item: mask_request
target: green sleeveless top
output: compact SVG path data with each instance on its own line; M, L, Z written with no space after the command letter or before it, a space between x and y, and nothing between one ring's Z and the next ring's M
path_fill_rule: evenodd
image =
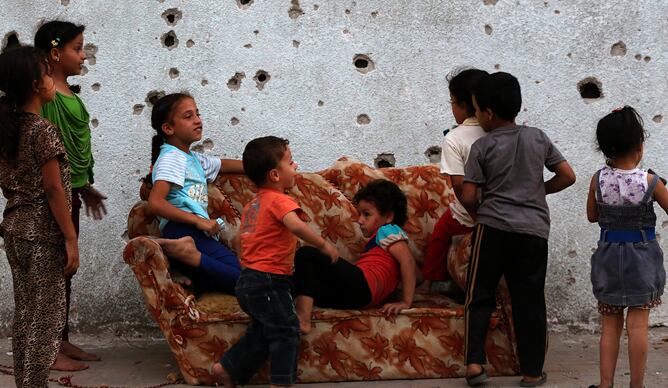
M41 110L41 115L60 129L70 165L72 188L80 188L89 183L93 183L93 168L94 162L91 147L91 132L89 126L89 115L82 100L75 94L71 96L65 95L57 91L54 100L44 105Z

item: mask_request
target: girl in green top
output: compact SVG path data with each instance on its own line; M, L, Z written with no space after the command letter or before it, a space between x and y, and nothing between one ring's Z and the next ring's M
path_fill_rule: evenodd
M72 187L72 219L77 235L79 234L79 213L83 201L87 214L97 220L101 219L107 212L103 201L107 197L92 187L94 162L91 150L91 134L89 126L89 115L82 101L70 88L66 78L79 75L85 58L83 47L83 36L84 26L62 21L50 21L41 26L35 36L35 46L43 50L47 55L56 89L56 94L53 100L42 107L40 114L60 129L70 166ZM85 364L77 361L94 361L99 360L98 356L86 352L69 342L69 328L68 323L71 283L71 276L66 281L67 311L66 322L62 337L60 351L51 369L70 371L81 370L89 367Z

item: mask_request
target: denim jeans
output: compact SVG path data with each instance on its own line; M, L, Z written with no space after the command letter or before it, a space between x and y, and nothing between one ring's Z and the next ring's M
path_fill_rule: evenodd
M262 367L266 360L270 359L270 383L276 385L291 385L295 383L297 375L298 351L300 340L299 323L296 313L292 296L293 285L290 276L267 273L247 268L242 270L235 290L240 307L250 316L251 321L244 336L222 356L221 364L236 383L245 385L256 372Z

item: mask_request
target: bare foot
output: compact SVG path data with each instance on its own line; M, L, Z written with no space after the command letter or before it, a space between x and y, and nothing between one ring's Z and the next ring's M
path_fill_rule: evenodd
M55 360L50 369L52 370L72 372L73 371L81 371L89 368L89 366L83 363L81 363L72 359L60 351L57 355Z
M217 384L219 383L223 385L223 387L228 388L235 388L236 386L233 381L231 377L220 363L215 363L212 368L212 374L214 378L214 382Z
M166 256L184 263L193 267L198 267L200 262L201 254L197 249L192 237L188 236L177 239L172 239L158 238L154 239L161 247Z
M70 358L74 360L85 361L101 361L100 357L94 354L85 351L73 344L68 341L61 341L60 352Z

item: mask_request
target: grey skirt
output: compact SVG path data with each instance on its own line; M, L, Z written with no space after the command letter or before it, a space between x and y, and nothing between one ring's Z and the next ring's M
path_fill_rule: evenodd
M594 296L602 303L617 306L637 306L646 304L662 296L665 285L666 275L663 263L663 253L657 241L653 240L648 242L620 243L599 241L598 246L591 259L591 279Z

